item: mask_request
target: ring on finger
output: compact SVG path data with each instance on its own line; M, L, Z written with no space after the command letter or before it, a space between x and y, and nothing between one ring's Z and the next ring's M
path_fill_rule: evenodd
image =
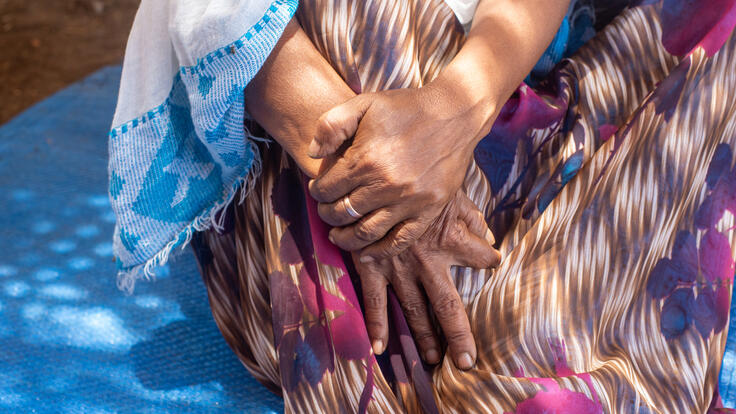
M346 211L352 218L356 219L360 219L363 215L359 213L355 210L351 204L349 197L350 196L345 196L342 201L345 209Z

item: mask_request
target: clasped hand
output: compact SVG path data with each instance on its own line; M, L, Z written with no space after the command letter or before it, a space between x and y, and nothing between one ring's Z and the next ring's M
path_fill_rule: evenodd
M389 282L395 290L424 359L430 363L439 362L439 342L430 322L425 293L434 310L457 366L468 370L474 363L476 352L464 307L450 277L450 265L486 268L498 265L499 254L484 237L488 229L478 210L460 189L484 120L472 106L465 107L442 89L428 86L416 89L403 89L359 95L325 113L319 120L316 135L309 148L310 157L331 159L309 186L310 193L319 203L319 216L333 227L329 234L330 240L338 246L353 253L363 286L366 321L375 353L382 353L387 339L386 308L386 286Z

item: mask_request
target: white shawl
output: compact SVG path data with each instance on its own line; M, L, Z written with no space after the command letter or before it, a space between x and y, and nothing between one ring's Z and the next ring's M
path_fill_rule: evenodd
M267 58L298 6L298 0L143 0L136 16L126 49L117 107L109 140L110 199L117 219L113 242L113 247L119 271L119 286L130 291L136 279L153 275L155 266L164 263L175 248L186 246L194 232L215 226L217 213L230 202L240 186L246 185L258 174L260 160L257 149L243 125L245 114L244 89ZM446 0L463 24L468 25L478 0Z

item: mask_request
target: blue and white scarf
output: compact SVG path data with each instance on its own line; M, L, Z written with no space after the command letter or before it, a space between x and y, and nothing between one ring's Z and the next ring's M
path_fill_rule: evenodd
M113 242L113 248L118 268L118 286L130 292L137 279L153 276L155 267L165 263L172 252L187 245L194 232L218 226L217 213L230 203L241 186L249 187L260 171L260 158L254 139L244 127L245 110L244 89L268 57L297 8L299 0L143 0L136 16L126 51L117 108L109 138L110 199L117 218ZM592 26L592 12L583 25L574 24L578 19L570 15L533 73L543 75L576 46L570 34ZM461 24L469 26L478 0L445 0L455 12Z
M109 138L110 199L117 218L113 246L119 271L118 285L129 292L138 278L152 276L155 266L165 263L173 250L185 246L195 231L217 226L215 214L230 202L240 186L246 185L257 176L260 161L257 149L244 127L244 89L267 58L297 8L298 0L143 0L137 14L127 47L117 108Z

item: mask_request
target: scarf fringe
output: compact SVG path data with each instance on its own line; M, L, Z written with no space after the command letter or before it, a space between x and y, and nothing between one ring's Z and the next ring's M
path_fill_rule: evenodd
M184 251L191 241L194 233L211 229L221 232L224 228L225 214L221 214L236 198L236 194L241 193L236 202L238 206L243 203L255 184L262 171L262 162L259 149L254 141L268 141L268 138L254 137L246 128L246 136L249 148L254 154L252 163L245 173L235 180L224 200L215 204L196 218L187 226L171 241L155 255L144 263L118 272L117 277L117 287L128 294L133 293L136 282L141 279L148 281L155 280L156 274L155 269L166 264L170 256L178 254ZM178 246L182 248L177 251Z

